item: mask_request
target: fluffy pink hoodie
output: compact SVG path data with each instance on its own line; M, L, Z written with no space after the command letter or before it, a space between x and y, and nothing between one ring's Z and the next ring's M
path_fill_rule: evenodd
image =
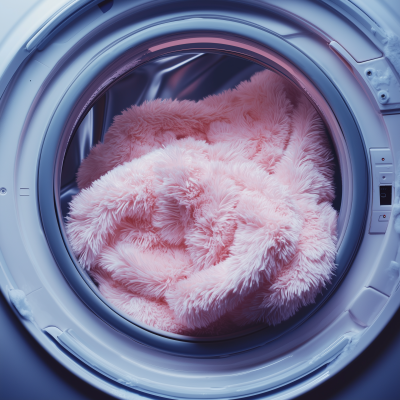
M74 253L99 286L101 292L112 304L142 323L169 332L194 335L212 335L230 332L255 323L277 324L293 315L299 308L311 303L329 280L335 267L337 214L331 204L334 198L333 173L333 157L323 124L314 108L302 94L284 79L265 70L233 89L198 102L188 101L157 100L132 107L116 117L106 136L105 141L94 147L79 169L78 182L81 191L70 203L67 231Z

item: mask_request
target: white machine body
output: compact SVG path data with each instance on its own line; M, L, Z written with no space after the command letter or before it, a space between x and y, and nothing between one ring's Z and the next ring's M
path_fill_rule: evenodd
M38 187L38 171L43 142L56 109L74 80L96 60L134 36L153 29L161 22L148 19L144 22L134 18L150 5L145 1L114 0L110 11L104 12L95 3L43 45L51 33L77 11L93 2L86 0L25 0L8 3L0 27L0 280L1 290L33 337L58 361L90 384L118 398L125 399L145 398L149 395L178 399L229 399L264 394L265 398L288 399L305 392L334 375L361 353L374 339L393 316L400 304L399 198L400 194L400 67L395 60L395 49L388 53L387 40L390 35L400 37L400 8L395 1L368 2L339 0L313 1L266 0L261 2L266 11L259 19L256 29L261 26L310 57L340 90L358 123L369 159L370 197L368 214L358 251L345 277L336 291L335 298L300 326L269 343L245 352L217 358L184 357L145 346L108 325L85 305L66 280L49 248L39 212ZM224 26L224 13L209 15L178 11L164 24L195 24L211 17L216 28ZM249 18L245 10L233 20L237 27ZM256 17L252 14L251 21L256 24Z

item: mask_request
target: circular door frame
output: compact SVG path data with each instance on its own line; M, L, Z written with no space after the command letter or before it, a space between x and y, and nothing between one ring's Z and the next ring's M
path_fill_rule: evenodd
M352 189L344 193L344 200L352 199L346 229L336 258L337 272L329 289L325 291L318 305L322 305L330 296L350 265L357 250L364 229L369 199L363 194L368 192L368 163L361 134L350 109L333 83L316 64L300 51L277 36L257 28L234 21L218 20L218 30L214 29L215 19L194 19L190 18L157 25L130 36L112 45L86 66L71 84L58 105L51 121L43 144L39 167L38 192L42 222L49 245L65 277L84 302L103 320L121 332L144 344L163 351L193 357L217 357L246 351L263 345L304 323L319 307L310 305L290 319L273 328L269 327L238 338L210 341L176 340L149 331L131 322L120 312L104 302L99 301L100 297L81 270L70 248L62 227L60 212L53 212L59 189L59 176L55 175L64 156L65 142L72 134L93 102L115 80L148 60L166 53L189 50L204 50L223 51L262 62L297 81L316 104L327 103L332 110L333 116L324 108L318 107L331 129L343 132L351 165L349 180ZM333 128L337 119L340 128ZM236 35L240 30L241 36Z

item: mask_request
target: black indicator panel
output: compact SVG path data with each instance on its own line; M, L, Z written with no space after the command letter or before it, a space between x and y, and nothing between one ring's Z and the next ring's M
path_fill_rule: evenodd
M386 205L391 205L392 203L392 186L390 185L386 186L381 186L379 187L380 191L380 204L381 206Z

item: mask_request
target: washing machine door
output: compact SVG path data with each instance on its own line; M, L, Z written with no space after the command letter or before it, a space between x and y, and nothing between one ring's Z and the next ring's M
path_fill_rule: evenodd
M291 398L313 388L339 371L365 349L389 321L400 304L400 263L399 244L400 222L399 188L400 136L395 132L400 123L399 58L399 26L389 7L379 3L361 4L345 1L300 2L272 1L218 1L208 2L95 0L83 1L38 2L23 11L16 9L9 31L2 33L0 65L0 169L2 173L0 184L0 278L1 290L27 329L54 358L90 384L118 398L154 397L227 399L262 395L269 398ZM106 301L77 260L66 237L64 224L70 199L78 191L72 176L93 145L102 140L113 116L131 104L162 97L177 97L198 99L236 85L256 71L268 69L289 80L308 97L325 123L337 160L338 238L335 276L317 300L274 328L263 326L231 336L204 338L176 335L151 328L133 320ZM230 70L218 82L218 69L229 62ZM141 87L133 101L124 88ZM171 84L178 75L182 87ZM195 81L190 92L186 85Z

